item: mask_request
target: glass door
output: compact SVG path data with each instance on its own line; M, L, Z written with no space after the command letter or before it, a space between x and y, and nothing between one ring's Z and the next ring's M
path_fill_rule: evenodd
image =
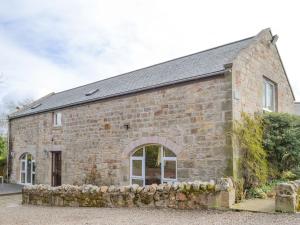
M25 154L21 157L20 164L20 183L26 185L35 184L35 161L33 158L31 154Z
M27 183L26 182L26 159L22 159L21 159L20 178L20 182L23 184ZM26 158L26 156L24 157Z
M145 184L145 156L145 150L146 149L142 148L138 150L132 155L130 165L130 173L131 175L130 180L131 184L137 184L141 186L144 186Z
M145 149L145 185L158 184L162 183L161 182L161 146L159 145L149 145L144 147Z
M177 159L175 154L170 150L160 145L151 144L153 145L146 145L140 148L134 152L130 159L130 184L137 184L141 186L164 183L171 183L177 180Z
M173 152L168 149L164 147L161 148L163 148L162 165L162 183L172 183L176 181L177 179L177 160L176 156Z

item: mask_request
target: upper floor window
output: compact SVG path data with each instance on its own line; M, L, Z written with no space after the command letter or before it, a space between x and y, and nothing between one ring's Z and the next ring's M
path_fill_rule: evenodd
M56 126L57 127L62 125L62 113L60 112L55 112L53 118L53 122L55 127Z
M268 111L275 111L276 105L276 90L275 85L272 81L265 79L264 80L264 84L263 101L263 110Z

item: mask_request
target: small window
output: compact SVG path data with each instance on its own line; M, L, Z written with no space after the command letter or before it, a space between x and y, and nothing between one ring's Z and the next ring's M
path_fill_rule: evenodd
M54 126L57 126L55 127L60 126L62 125L62 113L60 112L55 112L53 117L54 121Z
M263 102L263 110L268 111L275 111L276 106L275 102L276 98L276 91L275 84L272 82L266 79L264 79Z

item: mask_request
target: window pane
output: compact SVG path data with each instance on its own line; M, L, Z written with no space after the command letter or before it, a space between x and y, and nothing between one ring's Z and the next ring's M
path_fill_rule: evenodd
M139 179L132 179L132 184L138 184L139 186L143 186L143 180Z
M171 179L176 179L176 161L164 161L164 178Z
M143 148L142 148L138 150L132 155L135 156L143 156Z
M267 83L268 82L264 81L264 85L263 96L263 107L266 108L266 99L267 93L266 95L267 89Z
M35 184L35 174L32 174L32 184Z
M135 176L142 176L142 160L132 160L132 175Z
M62 117L61 113L57 113L57 125L60 126L61 124L61 117Z
M21 183L25 183L25 173L21 173Z
M21 161L21 170L24 171L25 171L25 161Z
M35 163L36 162L32 161L32 172L35 172Z
M263 103L263 107L272 111L276 110L275 109L275 88L274 84L269 81L264 80L264 94Z
M31 160L28 160L27 163L27 183L31 183Z
M152 145L150 146L146 146L145 149L145 184L148 185L155 184L153 183L160 184L161 182L161 146L156 145Z
M62 114L59 112L58 112L54 114L54 125L57 126L61 126Z
M164 147L164 157L176 157L176 155L170 150Z
M270 105L270 86L267 82L266 87L266 107L268 108Z
M269 105L267 106L271 107L269 109L273 110L274 100L274 95L273 86L269 84Z

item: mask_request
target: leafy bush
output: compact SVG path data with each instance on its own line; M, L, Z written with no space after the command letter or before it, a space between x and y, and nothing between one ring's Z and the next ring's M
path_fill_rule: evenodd
M297 175L291 171L283 171L281 175L281 178L285 180L293 180L297 179Z
M2 155L2 157L6 156L7 152L7 141L5 137L1 136L0 137L0 158Z
M254 188L252 188L248 190L247 194L247 198L256 198L265 199L267 198L267 194L266 193L262 188L256 187Z
M282 179L278 180L274 180L270 181L263 185L262 185L259 187L249 188L251 189L247 190L246 197L249 198L260 198L264 199L268 197L275 197L275 188L279 182L280 183L287 181L285 180Z
M234 124L234 133L237 140L237 143L241 153L240 160L240 177L244 179L244 188L248 189L252 187L257 187L261 185L266 183L268 176L268 168L267 155L262 145L263 141L263 134L262 119L259 115L253 116L248 115L250 114L242 113L241 121L236 121Z
M263 118L264 131L263 140L263 144L268 154L268 160L273 169L277 172L277 177L285 171L290 171L296 174L299 169L300 165L300 116L297 116L284 113L266 113Z
M0 174L2 177L5 173L5 171L7 160L6 162L7 152L7 145L6 138L1 136L0 137Z

